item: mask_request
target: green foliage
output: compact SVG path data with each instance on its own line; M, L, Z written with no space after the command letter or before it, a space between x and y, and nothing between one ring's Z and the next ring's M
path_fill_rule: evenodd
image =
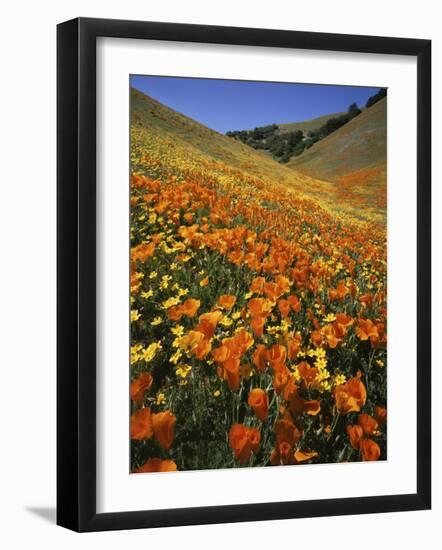
M366 108L369 108L383 98L387 96L387 88L381 88L378 92L369 98L366 103Z
M318 141L326 137L341 127L360 114L361 112L356 103L352 103L345 114L328 119L323 125L305 135L303 131L298 129L290 132L281 132L278 124L273 124L261 127L257 127L251 130L228 131L226 135L258 150L265 150L270 152L274 159L282 163L288 162L291 157L300 155Z

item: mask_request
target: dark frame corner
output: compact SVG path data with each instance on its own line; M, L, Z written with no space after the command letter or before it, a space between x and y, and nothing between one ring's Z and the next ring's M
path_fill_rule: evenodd
M81 18L62 23L57 27L57 144L57 281L57 523L76 532L215 523L419 510L431 508L431 320L431 41L403 38L361 36L259 29ZM93 236L96 230L96 185L95 176L96 154L96 37L109 37L292 48L415 56L417 60L418 99L417 104L417 213L418 219L417 262L418 266L417 311L417 494L276 503L269 503L96 514L96 382L95 365L96 289L95 276L96 244Z

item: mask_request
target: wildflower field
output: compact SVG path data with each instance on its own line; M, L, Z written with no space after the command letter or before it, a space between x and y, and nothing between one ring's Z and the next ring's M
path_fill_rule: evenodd
M228 144L225 137L201 127L199 137L192 122L134 91L132 99L130 200L131 214L131 329L130 404L131 472L140 472L289 465L382 460L387 458L386 246L385 203L372 196L367 200L379 210L372 220L363 218L360 204L331 205L329 185L324 182L324 198L321 202L321 181L300 193L304 179L289 169L276 166L274 178L268 169L270 160L238 143ZM266 174L258 175L261 161ZM240 155L250 154L246 162Z

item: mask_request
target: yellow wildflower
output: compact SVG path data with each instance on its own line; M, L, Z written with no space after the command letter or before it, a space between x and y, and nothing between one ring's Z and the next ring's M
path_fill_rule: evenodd
M141 316L137 309L133 309L135 310L131 310L131 321L137 321Z
M345 375L341 374L339 374L334 377L334 385L341 385L346 383L346 379Z
M320 370L325 369L327 366L327 359L322 357L320 358L316 358L318 359L314 362L314 366Z
M152 342L146 349L141 352L140 353L140 358L146 362L148 362L152 361L156 354L161 348L162 350L162 346L160 342Z
M166 401L166 397L163 392L162 394L161 392L157 394L156 399L156 403L157 405L161 405L165 403Z
M189 365L181 364L183 365L179 365L175 372L177 376L178 376L184 379L188 376L192 369L193 368Z
M171 328L171 333L175 335L176 336L181 337L184 333L185 328L181 325L174 326L176 327Z
M177 349L177 350L169 359L170 362L174 364L177 364L182 355L182 351L179 349Z
M162 307L165 309L169 309L171 307L176 305L180 303L180 299L176 297L172 297L166 300L162 303Z
M219 322L219 324L225 327L228 327L232 325L233 323L233 322L228 316L224 316Z
M327 323L331 323L335 321L336 319L336 317L334 313L330 313L324 317L324 321Z

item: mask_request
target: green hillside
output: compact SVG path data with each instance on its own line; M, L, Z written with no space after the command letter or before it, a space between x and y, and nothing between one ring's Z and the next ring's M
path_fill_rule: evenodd
M300 156L292 158L287 166L308 175L334 182L338 182L354 173L361 174L362 171L377 172L381 181L385 184L386 162L386 99L383 99L370 108L364 110L361 114L327 137L314 145Z
M286 133L295 131L300 130L306 135L311 131L320 128L324 124L331 118L338 117L346 113L342 112L338 112L324 115L308 120L297 122L286 123L282 124L278 124L278 126L280 133Z

